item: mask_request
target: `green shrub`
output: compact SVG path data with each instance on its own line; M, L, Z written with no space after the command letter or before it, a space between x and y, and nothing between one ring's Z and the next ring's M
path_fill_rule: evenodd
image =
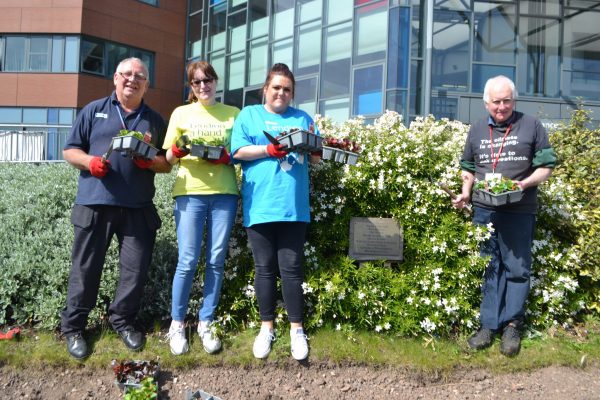
M350 120L338 126L325 119L316 118L322 134L355 140L363 150L356 167L324 161L311 169L311 209L312 218L305 247L305 282L303 286L307 302L305 325L313 329L326 325L345 331L360 329L393 334L450 336L473 329L477 323L481 278L487 261L479 257L479 243L489 235L487 227L475 226L465 214L451 207L448 196L432 182L441 181L455 191L460 191L459 162L468 127L458 122L420 117L407 128L398 114L388 112L372 125L364 125L362 119ZM534 247L534 261L528 315L531 327L542 329L555 324L570 325L586 312L598 312L598 247L598 147L599 134L584 127L582 114L576 113L571 123L551 136L561 162L549 182L541 186L541 208ZM29 324L48 329L56 328L65 299L73 234L69 218L79 172L67 165L1 164L0 238L0 324ZM153 322L170 319L171 282L177 261L177 242L172 214L174 174L157 174L155 204L164 223L158 234L140 319L149 327ZM253 284L253 263L239 211L230 242L218 318L223 330L240 329L257 326L259 319ZM389 266L382 262L357 263L348 257L349 225L351 217L385 217L399 220L404 234L404 262ZM90 324L105 324L107 307L112 300L118 276L118 259L115 244L109 250L97 306L90 317ZM195 320L202 297L203 258L193 285L188 317ZM287 320L283 302L278 303L277 323Z

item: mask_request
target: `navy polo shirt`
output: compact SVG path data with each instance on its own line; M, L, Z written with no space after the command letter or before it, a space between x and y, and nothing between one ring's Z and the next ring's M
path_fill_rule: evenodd
M91 155L102 156L110 147L112 138L119 135L119 131L123 128L119 113L119 109L127 129L151 134L151 144L158 149L162 149L166 131L166 124L162 117L142 102L138 110L128 114L120 107L114 91L111 96L94 101L85 106L78 115L67 140L64 149L80 149ZM110 166L109 170L105 177L99 179L91 175L89 171L81 171L79 181L75 204L86 205L108 205L137 208L151 205L155 191L154 182L154 172L148 169L141 169L136 166L131 158L115 151L109 156ZM159 154L165 154L164 150L159 150Z

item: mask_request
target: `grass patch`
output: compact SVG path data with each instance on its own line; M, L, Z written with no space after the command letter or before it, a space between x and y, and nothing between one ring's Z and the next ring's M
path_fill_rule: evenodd
M521 354L513 358L504 357L499 352L499 339L488 349L476 353L467 348L465 336L454 340L427 338L403 338L374 334L370 332L346 332L323 328L310 334L310 364L323 363L333 365L367 365L375 367L393 367L421 373L433 373L446 375L457 369L485 368L493 372L505 373L536 369L552 365L558 365L578 368L590 365L600 365L600 321L588 321L585 325L572 331L552 330L523 340ZM141 359L158 361L163 369L188 369L200 365L221 365L245 367L259 367L265 363L286 365L290 363L289 340L286 329L280 332L267 361L255 360L252 354L252 344L257 331L252 330L230 333L223 341L223 350L215 355L206 354L194 328L189 328L187 333L190 340L190 352L180 356L172 356L163 332L148 333L146 347L139 354L129 351L114 332L104 329L89 333L86 337L93 350L92 356L82 362L75 361L67 354L65 341L51 333L23 329L19 340L0 341L0 363L18 368L62 365L67 367L84 366L92 368L106 368L112 360Z

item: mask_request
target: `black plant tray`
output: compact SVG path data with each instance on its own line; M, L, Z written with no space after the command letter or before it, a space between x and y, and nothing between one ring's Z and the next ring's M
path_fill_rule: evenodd
M159 150L150 144L144 142L136 137L132 135L125 135L123 136L118 136L113 138L112 147L112 151L118 151L126 155L134 156L149 159L154 159Z
M223 146L214 146L202 144L191 144L191 148L190 155L198 157L207 160L218 160L221 156L222 152L224 148Z
M281 144L287 145L286 151L294 151L302 153L307 153L319 151L322 149L322 137L310 132L303 130L299 130L277 137L277 139Z
M473 201L477 201L484 204L494 206L499 206L507 204L515 203L519 202L522 198L524 193L521 189L505 192L499 194L495 194L485 190L475 190L473 193Z
M360 154L332 147L322 146L322 160L331 160L339 163L343 163L351 165L356 165L359 155Z

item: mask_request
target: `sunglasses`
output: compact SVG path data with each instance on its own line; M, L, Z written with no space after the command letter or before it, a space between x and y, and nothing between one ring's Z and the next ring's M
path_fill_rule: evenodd
M191 85L195 86L199 86L201 83L206 85L207 84L214 82L214 78L206 78L204 79L195 79L191 81Z

